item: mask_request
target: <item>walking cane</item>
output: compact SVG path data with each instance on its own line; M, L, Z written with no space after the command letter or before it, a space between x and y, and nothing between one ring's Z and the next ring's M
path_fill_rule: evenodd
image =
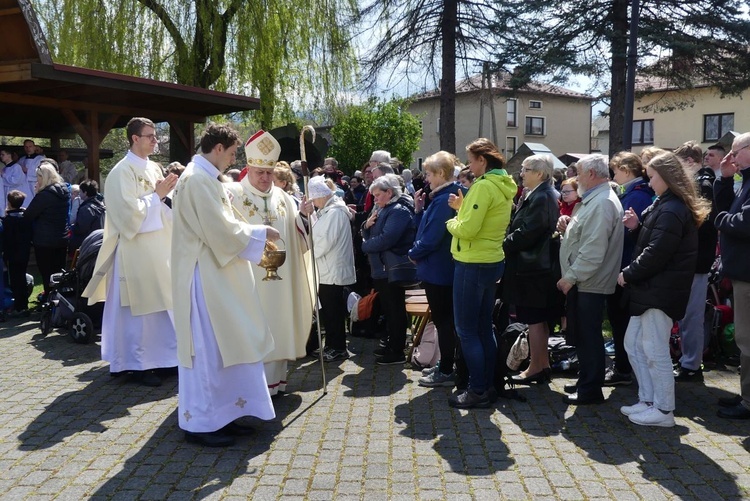
M321 365L321 369L323 386L323 394L327 395L327 386L323 353L322 335L320 325L320 316L317 297L318 287L318 280L314 249L312 221L309 221L309 228L308 232L310 240L310 248L314 288L316 296L314 301L315 305L317 334L319 345L319 357ZM306 199L309 195L308 187L309 177L309 171L306 158L305 143L305 132L310 131L313 143L315 141L316 133L313 127L309 125L305 125L300 134L300 144L301 168L303 175L304 188Z

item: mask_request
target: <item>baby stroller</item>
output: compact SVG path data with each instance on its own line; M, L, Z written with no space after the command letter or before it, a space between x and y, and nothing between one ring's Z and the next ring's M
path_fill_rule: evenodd
M67 328L70 336L75 343L86 344L94 340L94 327L100 327L103 311L103 302L88 307L86 298L82 298L81 294L92 277L97 256L103 240L103 230L96 230L83 240L80 248L75 256L72 269L58 273L53 274L50 280L50 291L46 302L42 305L41 328L42 334L47 335L53 328Z

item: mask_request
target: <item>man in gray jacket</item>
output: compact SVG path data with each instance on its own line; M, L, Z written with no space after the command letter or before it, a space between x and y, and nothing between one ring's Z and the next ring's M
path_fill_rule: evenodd
M618 198L609 185L609 169L605 158L601 155L591 155L578 163L578 192L583 200L571 216L561 216L557 226L560 232L565 231L560 250L561 278L556 285L568 298L568 330L573 333L580 365L579 378L575 385L567 385L564 390L571 394L564 397L564 403L581 405L600 403L604 401L602 390L605 374L605 356L602 332L603 313L606 296L614 292L623 249L624 229L622 222L623 209Z

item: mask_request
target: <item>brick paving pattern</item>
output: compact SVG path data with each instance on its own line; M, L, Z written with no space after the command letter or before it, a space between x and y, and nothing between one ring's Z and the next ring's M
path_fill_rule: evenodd
M295 363L288 382L291 393L275 399L277 418L271 422L257 422L259 432L227 449L209 449L185 443L176 419L177 385L175 376L157 388L142 387L110 376L96 344L79 346L57 331L44 338L33 320L0 324L2 359L0 373L0 499L34 499L187 500L191 499L252 500L303 499L317 500L442 499L460 500L535 499L690 499L701 500L750 498L750 421L728 421L716 417L716 398L739 390L737 368L718 368L705 373L706 384L678 384L675 429L637 427L619 413L619 406L636 401L635 386L606 389L607 403L599 406L569 407L561 402L562 386L572 379L557 376L551 385L519 389L528 402L500 400L493 409L460 411L448 408L446 388L427 389L417 386L418 372L396 366L376 367L372 353L376 341L356 338L350 342L351 359L327 365L328 394L322 395L320 366L309 358Z

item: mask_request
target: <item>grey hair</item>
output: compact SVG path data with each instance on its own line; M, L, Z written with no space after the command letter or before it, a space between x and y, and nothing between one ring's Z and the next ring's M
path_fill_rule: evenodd
M392 174L384 174L384 175L374 180L373 181L369 189L371 194L376 189L383 191L392 190L393 198L401 196L402 192L401 184L399 176Z
M370 160L372 162L381 162L390 163L391 157L390 152L383 150L377 150L372 153Z
M604 178L609 179L609 169L606 157L600 154L594 154L584 158L578 162L578 175L581 175L586 172L593 171L598 178Z
M405 182L409 182L412 181L412 173L410 170L406 169L402 172L402 174L401 175Z
M542 173L544 181L548 180L553 177L554 167L553 160L550 155L536 154L538 155L533 155L523 160L522 167L526 167L528 169Z
M391 165L387 163L381 162L375 167L373 168L378 170L383 174L395 174L395 172L392 166Z

